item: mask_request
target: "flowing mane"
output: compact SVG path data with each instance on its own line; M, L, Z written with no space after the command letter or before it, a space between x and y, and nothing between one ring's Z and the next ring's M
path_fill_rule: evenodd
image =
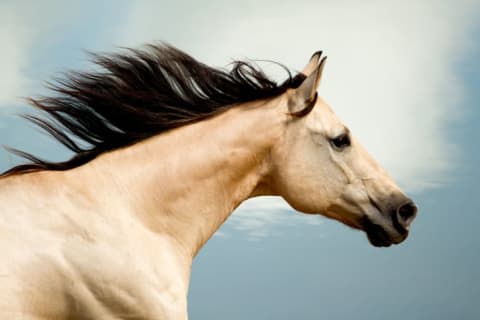
M147 45L142 49L126 49L123 53L108 55L93 54L93 61L101 70L90 72L71 72L50 86L55 96L28 99L31 104L43 112L47 117L24 115L24 117L38 126L74 153L74 157L62 162L51 162L22 151L9 149L14 153L26 159L28 163L16 166L4 172L1 176L43 170L66 170L85 164L104 152L127 146L165 131L204 119L216 115L237 104L255 100L273 97L284 93L287 89L297 87L306 78L301 72L294 76L287 68L279 64L287 73L287 79L279 84L266 76L264 72L255 65L244 61L234 61L230 70L216 69L199 62L187 54L171 46L165 44Z

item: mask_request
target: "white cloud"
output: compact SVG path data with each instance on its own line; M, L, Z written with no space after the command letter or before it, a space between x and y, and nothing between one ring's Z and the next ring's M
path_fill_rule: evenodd
M233 59L245 57L278 60L295 69L301 69L311 53L322 48L329 58L320 92L372 153L400 183L408 191L417 191L442 182L451 168L455 151L446 138L443 129L449 125L449 119L463 115L458 105L462 95L462 84L455 66L467 53L473 41L470 35L480 5L478 1L336 1L253 1L231 2L216 0L193 3L179 0L173 3L146 0L133 2L126 20L117 29L120 33L112 36L118 44L132 46L157 39L166 40L204 61L214 65L224 65ZM2 45L0 64L0 105L12 104L28 92L25 88L29 83L25 73L32 43L53 30L61 30L63 23L79 12L68 3L68 11L62 1L52 1L47 4L5 0L0 3L0 41ZM286 222L276 206L287 207L284 203L269 199L253 199L233 216L237 227L254 233L278 222ZM288 221L298 221L289 216Z
M451 149L441 130L452 113L462 113L456 108L461 95L461 85L454 63L464 55L469 45L468 33L474 20L470 15L478 5L473 1L414 1L400 2L380 1L344 2L331 1L313 2L308 1L257 3L247 0L238 9L224 2L210 1L200 7L190 7L188 12L181 4L172 9L156 2L136 2L125 28L127 32L123 39L125 43L141 43L156 39L179 39L177 45L205 61L217 65L225 65L233 57L265 58L281 61L294 68L301 69L311 53L322 48L329 58L321 92L337 112L353 129L367 147L408 190L419 190L442 180L442 174L451 162Z
M22 16L17 14L17 8L10 3L0 3L0 21L2 21L0 25L0 42L2 46L0 64L0 105L5 105L13 103L25 92L24 89L27 80L24 75L24 71L27 51L28 32L24 26Z
M329 58L320 92L372 153L400 183L408 191L419 191L443 182L453 162L455 150L448 142L444 133L450 119L461 116L463 112L459 108L462 91L462 83L455 66L467 53L472 41L471 34L475 17L480 5L478 1L431 1L265 1L261 2L245 1L236 6L220 1L202 2L202 6L179 6L172 9L151 1L137 2L125 28L129 32L123 40L127 43L139 43L157 39L179 39L174 44L213 65L225 65L232 58L245 57L278 60L298 70L302 68L310 54L322 48ZM283 221L283 216L277 213L277 206L285 207L285 202L256 199L250 201L233 217L238 229L247 229L253 235L261 235L268 225Z
M275 226L280 225L289 225L293 226L309 224L310 225L318 225L322 224L321 218L316 215L302 215L293 212L285 201L276 197L263 197L246 201L239 207L229 220L229 225L235 229L248 233L248 239L253 241L261 239L270 235Z
M0 3L0 42L1 46L0 55L0 107L9 107L24 103L21 98L28 95L33 84L28 75L29 61L36 52L32 49L37 42L45 41L54 35L58 35L58 30L61 30L66 22L71 23L72 19L78 12L78 4L68 4L68 10L62 5L63 1L59 0L51 0L48 2L36 2L17 0L2 0Z

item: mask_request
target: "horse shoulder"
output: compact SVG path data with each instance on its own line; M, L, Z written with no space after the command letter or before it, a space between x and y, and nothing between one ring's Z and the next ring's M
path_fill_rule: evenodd
M168 241L144 230L142 225L133 220L118 207L111 211L117 218L109 220L105 215L95 213L82 199L77 203L66 201L65 196L38 190L34 187L14 181L7 186L0 179L0 248L4 262L0 266L0 318L16 319L11 314L17 314L26 318L67 319L73 318L92 319L120 319L125 318L152 319L187 319L186 303L188 284L189 266L179 265L176 250Z

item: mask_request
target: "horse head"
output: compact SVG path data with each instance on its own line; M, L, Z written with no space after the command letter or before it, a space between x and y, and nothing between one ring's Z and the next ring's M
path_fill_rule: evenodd
M390 176L366 151L348 128L343 124L324 100L316 95L326 58L321 58L321 52L315 53L303 71L306 79L296 88L290 89L284 94L286 98L282 100L289 119L284 124L283 133L276 143L271 154L274 165L273 182L275 193L279 194L294 208L304 213L319 214L338 220L351 227L365 231L371 243L375 246L387 246L400 243L407 238L410 225L416 215L417 207L400 189Z

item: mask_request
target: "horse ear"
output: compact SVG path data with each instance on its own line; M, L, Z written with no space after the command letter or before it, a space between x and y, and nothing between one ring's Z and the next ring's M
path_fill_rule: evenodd
M311 74L307 76L307 77L298 88L295 89L289 100L288 106L290 114L296 116L302 116L306 114L311 111L315 102L317 95L317 90L319 86L326 59L324 56L317 65Z
M301 72L303 74L306 76L308 76L316 69L319 64L319 61L321 57L322 53L322 51L316 51L311 57L308 63Z

